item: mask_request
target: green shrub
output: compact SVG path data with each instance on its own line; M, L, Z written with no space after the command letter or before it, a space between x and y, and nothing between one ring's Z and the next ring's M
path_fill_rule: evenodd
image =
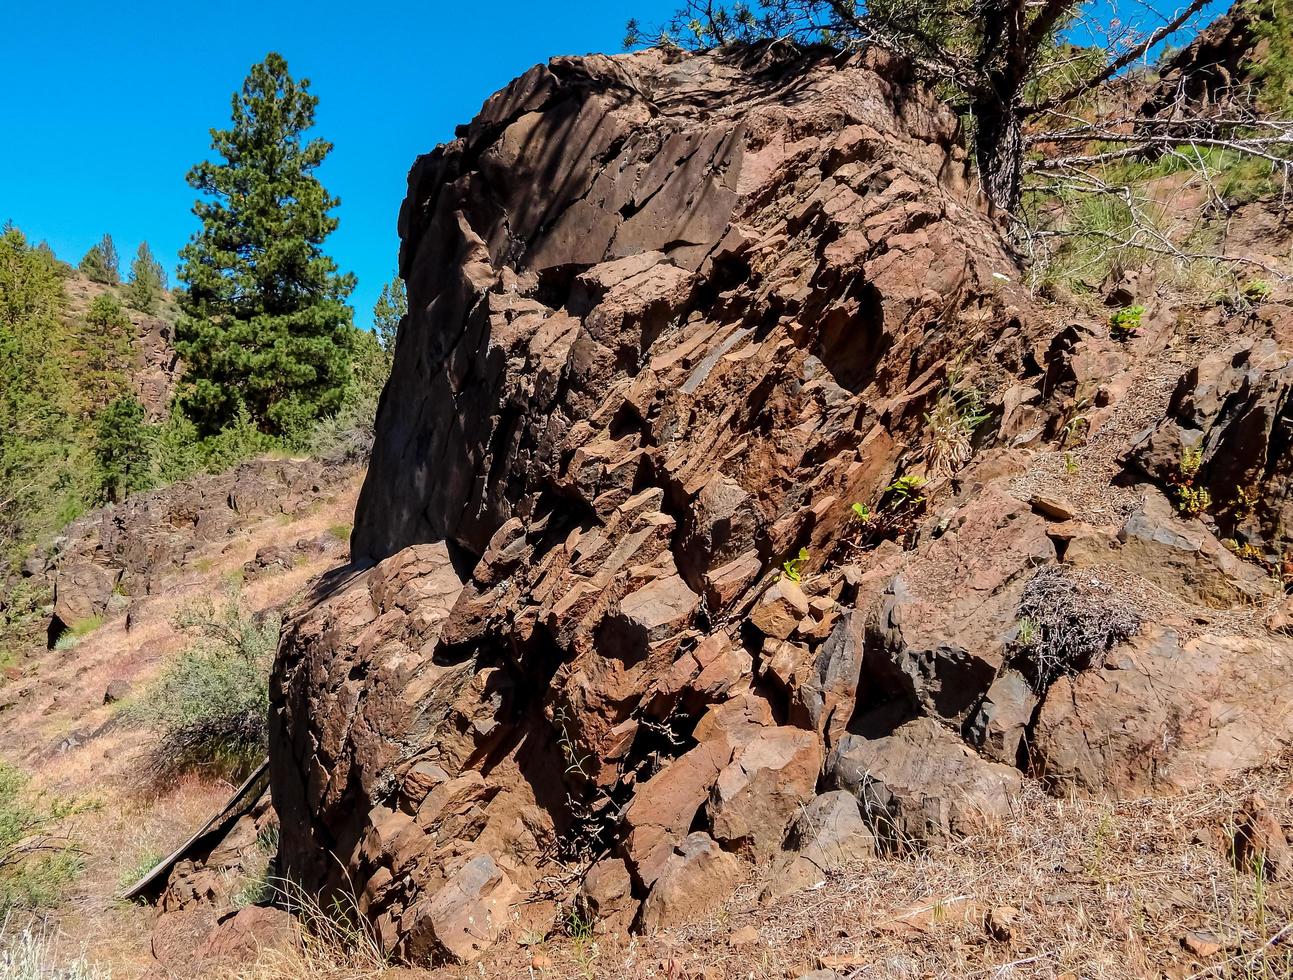
M236 780L242 778L263 760L267 745L268 675L281 628L278 614L254 615L244 606L236 590L230 589L220 605L208 599L184 610L175 621L176 628L193 638L193 642L129 710L129 717L154 729L160 738L148 766L150 776L162 781L190 771Z
M55 650L64 651L72 649L79 644L80 640L100 627L103 622L103 616L95 615L71 625L56 639Z
M67 840L54 834L57 823L76 811L73 805L30 792L25 775L5 764L0 762L0 923L13 910L47 907L55 903L80 869L79 857Z

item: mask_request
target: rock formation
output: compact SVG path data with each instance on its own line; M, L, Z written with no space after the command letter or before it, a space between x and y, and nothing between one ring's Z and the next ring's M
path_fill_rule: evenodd
M262 458L243 463L221 474L196 476L153 491L133 495L119 505L108 505L69 524L46 552L29 560L23 574L48 578L53 587L54 609L48 632L51 643L67 628L97 617L125 611L134 600L156 592L177 575L187 556L205 543L224 539L252 522L273 515L299 515L357 474L354 467L327 467L313 460Z
M776 45L687 57L654 50L623 57L563 58L533 69L488 100L474 122L413 166L399 228L409 300L351 544L355 562L325 581L290 623L272 678L271 775L284 871L314 890L351 890L388 949L412 961L472 961L507 930L547 931L561 905L579 900L606 927L664 928L712 910L758 865L779 867L792 887L838 865L984 827L1009 809L1027 771L1063 792L1171 791L1264 757L1293 725L1286 712L1257 719L1293 655L1286 637L1209 632L1209 609L1274 599L1270 580L1144 484L1145 505L1060 500L1031 454L1056 451L1081 389L1101 387L1090 414L1132 448L1137 354L1081 324L1053 323L1017 285L1019 269L968 189L956 118L888 57L781 51ZM1287 380L1234 362L1224 399L1183 381L1168 418L1126 462L1128 479L1155 478L1187 428L1208 438L1207 477L1238 464L1226 447L1260 429L1272 461L1288 438ZM1166 613L1118 586L1170 553L1190 579ZM1251 525L1271 542L1289 490L1282 462L1251 474L1269 492ZM956 408L972 395L973 425Z

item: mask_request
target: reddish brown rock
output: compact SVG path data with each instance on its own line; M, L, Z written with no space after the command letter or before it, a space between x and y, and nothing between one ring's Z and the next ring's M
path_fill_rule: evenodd
M1293 721L1284 713L1269 712L1270 692L1280 688L1293 652L1288 640L1205 635L1183 643L1175 633L1154 629L1107 654L1099 665L1072 677L1062 677L1051 687L1039 713L1030 748L1031 768L1059 793L1105 794L1124 798L1189 791L1216 781L1220 776L1251 768L1293 735Z
M297 925L292 915L285 910L271 907L249 906L221 921L209 934L196 953L198 961L206 969L218 962L226 969L241 965L252 965L263 955L282 952L292 948L297 940Z
M750 616L750 623L765 635L773 639L782 640L789 638L809 611L808 601L801 588L795 582L783 577L774 584L760 599Z
M1245 801L1236 817L1236 827L1233 841L1232 854L1236 867L1244 874L1256 874L1259 870L1266 880L1285 881L1293 877L1293 852L1284 829L1261 798L1255 795Z
M942 725L931 719L918 719L898 727L893 734L874 739L844 735L831 761L830 770L839 785L859 798L877 836L887 847L901 851L923 846L927 841L977 832L1008 815L1022 785L1019 770L983 760Z
M727 899L744 876L741 864L735 857L722 851L714 841L703 833L693 833L681 840L668 857L643 905L641 916L642 927L648 933L682 924L712 913Z
M760 731L735 751L731 762L718 774L707 804L707 814L712 835L725 849L739 851L760 864L779 849L789 826L802 806L813 798L822 762L820 742L815 733L801 729L778 727Z

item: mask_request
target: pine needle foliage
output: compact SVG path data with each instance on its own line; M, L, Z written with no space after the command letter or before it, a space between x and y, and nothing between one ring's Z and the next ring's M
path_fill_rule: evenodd
M135 259L131 263L130 279L124 290L125 300L131 307L144 313L156 313L166 287L166 276L162 265L157 261L147 243L143 242L139 246Z
M90 280L100 284L114 286L120 283L119 256L111 235L106 233L101 240L88 251L79 264L80 271Z
M203 194L192 209L203 225L181 253L181 318L177 326L177 346L188 367L179 399L203 436L218 431L245 410L261 430L272 435L298 436L319 418L336 412L342 405L350 373L351 312L345 301L355 284L354 276L340 274L322 246L339 223L331 213L340 202L329 194L314 174L331 150L331 143L306 135L314 123L317 101L307 80L294 80L283 57L273 52L253 68L233 100L231 127L210 132L217 160L201 162L188 173L188 184Z

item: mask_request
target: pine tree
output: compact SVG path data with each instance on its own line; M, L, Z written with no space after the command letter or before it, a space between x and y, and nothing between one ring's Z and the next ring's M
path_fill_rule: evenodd
M108 404L125 394L137 360L137 346L134 326L115 297L106 293L95 297L87 310L77 345L83 361L79 375L84 401L81 412L84 419L92 417Z
M79 264L80 271L88 278L95 282L106 285L118 285L120 281L119 266L119 257L111 235L105 234L99 243L91 247Z
M143 242L139 246L136 257L131 264L130 280L124 292L127 303L133 308L145 313L155 312L166 285L165 271L153 255L147 243Z
M94 453L97 465L101 499L118 502L130 493L147 488L151 482L153 431L146 421L144 408L133 396L123 396L112 401L97 415L95 428Z
M82 485L86 466L73 424L74 385L69 353L75 346L60 315L64 300L61 276L49 253L30 246L22 232L8 225L0 235L0 561L7 563L19 555L23 545L57 527L78 512L91 489Z
M373 310L373 321L374 329L383 349L393 353L399 324L408 309L406 288L403 280L397 276L383 287Z
M232 102L232 127L212 132L212 146L222 159L200 163L188 175L189 184L204 195L193 208L203 227L182 251L180 277L187 286L179 298L183 315L177 327L177 346L187 365L179 398L203 435L214 433L245 410L257 426L269 434L299 435L316 419L336 412L342 403L350 375L351 311L344 301L354 286L354 276L339 274L334 262L322 252L323 241L339 224L330 213L338 204L313 174L332 148L327 141L303 136L312 127L317 103L306 80L294 81L282 56L272 53L252 70Z

